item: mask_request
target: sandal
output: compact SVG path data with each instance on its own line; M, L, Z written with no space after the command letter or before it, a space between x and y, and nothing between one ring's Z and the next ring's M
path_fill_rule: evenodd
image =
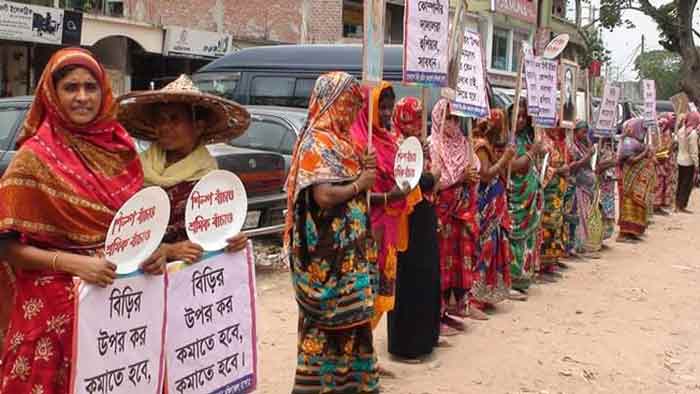
M436 343L435 347L440 348L452 348L453 346L446 338L442 337L443 338L439 338L438 342Z
M519 291L512 289L510 289L507 297L509 300L516 301L526 301L529 299L528 298L527 294L525 294Z
M470 307L470 313L469 317L474 320L485 321L489 320L489 316L479 309L475 307Z
M440 334L438 334L442 337L447 337L459 335L459 331L441 322L440 327ZM440 341L438 341L438 346L440 346Z

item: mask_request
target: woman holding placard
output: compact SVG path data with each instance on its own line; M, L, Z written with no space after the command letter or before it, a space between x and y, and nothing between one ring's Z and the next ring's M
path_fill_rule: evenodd
M209 143L226 142L243 134L250 123L249 113L237 103L215 96L200 92L189 78L184 75L158 91L138 92L125 95L118 99L120 106L118 117L133 136L139 139L153 142L147 150L141 154L145 186L160 186L166 190L171 203L171 213L167 231L159 251L168 261L181 261L193 263L201 259L204 250L201 245L189 240L186 233L185 212L189 196L198 181L218 168L217 162L206 147ZM247 237L241 233L228 239L228 251L240 251L246 247Z
M650 149L645 143L647 131L642 118L637 118L626 121L623 127L623 139L620 145L618 155L618 168L620 175L619 187L620 205L619 231L618 242L635 243L641 241L641 236L646 230L648 224L647 211L648 196L652 191L654 186L652 183L654 167Z
M371 189L375 181L377 161L375 153L363 152L351 137L350 128L362 106L363 96L358 82L347 73L335 72L319 76L311 96L307 126L300 134L294 153L287 183L288 205L284 236L285 250L289 255L293 286L299 310L297 369L293 393L377 393L379 389L376 353L373 344L372 322L377 278L376 265L376 246L370 234L366 191Z
M581 121L575 126L573 142L569 148L570 156L573 162L569 165L572 177L570 178L575 187L576 208L574 212L578 219L574 234L574 244L577 253L581 253L586 257L599 258L598 253L602 246L603 225L600 204L600 193L599 188L600 184L592 166L592 161L597 148L593 144L589 137L589 126L587 122Z
M479 194L479 205L480 237L477 258L473 267L474 283L471 290L472 297L483 307L492 306L508 298L524 299L523 295L509 293L512 285L510 267L512 256L508 235L512 227L511 219L508 210L506 183L506 171L516 152L513 147L506 147L502 155L495 153L498 142L503 141L507 127L505 113L499 109L492 109L489 117L478 124L474 131L475 139L475 151L481 164Z
M419 182L419 191L422 195L422 201L415 206L408 219L408 249L403 253L399 253L396 284L396 300L394 309L388 314L388 352L406 362L417 362L431 353L439 340L440 314L440 271L437 232L437 219L434 207L434 188L437 175L431 168L431 161L424 143L424 169ZM399 135L400 141L410 137L421 138L423 107L421 101L413 97L406 97L399 100L394 107L392 122L392 130Z
M512 284L513 289L523 293L527 291L536 272L539 268L539 259L541 240L541 222L543 203L536 160L542 151L542 144L534 141L534 131L531 125L531 119L527 112L527 101L522 98L519 107L515 136L516 157L512 163L511 186L508 201L513 227L509 235L513 259L511 266ZM512 117L514 106L510 106L510 113Z
M373 108L372 125L372 146L377 157L377 177L370 194L372 233L378 247L379 291L375 300L375 317L372 325L376 328L383 314L394 309L394 299L398 253L406 250L408 246L408 216L413 207L420 199L420 192L412 193L409 202L406 198L410 188L400 189L394 175L394 170L398 145L398 141L391 129L391 117L395 101L395 95L390 84L383 81L376 88L364 88L363 108L351 128L352 138L361 150L365 150L368 144L369 128L369 108Z
M489 319L486 315L476 308L468 309L469 291L473 282L471 267L476 258L477 245L479 241L478 204L477 188L479 179L479 159L474 153L469 141L460 128L459 118L451 114L451 106L448 100L443 98L436 103L432 113L431 157L441 174L438 184L436 211L438 216L442 303L442 316L441 335L451 335L455 330L464 331L464 325L458 318L470 317L481 320Z
M134 144L122 126L116 121L110 83L105 70L89 52L75 47L57 51L46 66L37 87L37 92L18 141L19 149L0 182L0 233L3 237L1 254L11 266L16 277L16 297L11 319L11 327L5 339L0 376L0 393L19 393L68 394L73 346L72 341L75 300L74 275L88 283L104 286L111 285L116 277L116 266L99 255L114 214L128 199L142 187L143 175ZM149 273L162 273L163 262L152 258L142 267Z
M678 174L676 156L673 132L675 125L675 116L671 113L664 113L659 116L658 122L660 143L656 153L657 163L656 169L657 175L657 182L655 195L654 208L656 214L665 216L669 214L668 210L672 209L674 204L677 186Z
M549 159L544 178L543 184L544 210L542 220L542 237L540 273L543 274L542 278L546 280L553 280L552 276L558 276L557 269L557 264L563 256L564 258L568 232L565 232L565 226L569 224L565 222L564 197L568 187L567 177L569 173L569 168L566 162L566 146L564 130L560 128L546 129L542 136L544 148L549 155Z

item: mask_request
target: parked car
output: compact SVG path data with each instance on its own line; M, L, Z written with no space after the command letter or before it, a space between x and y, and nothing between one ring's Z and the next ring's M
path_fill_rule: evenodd
M206 146L216 159L220 168L233 172L240 177L246 188L248 196L248 212L244 226L245 232L250 236L264 235L282 232L284 221L284 212L286 208L286 195L283 190L285 178L285 160L283 156L274 152L235 147L227 144L215 144ZM29 96L0 99L0 176L5 171L15 153L15 143L22 123L33 98ZM136 141L137 149L143 152L148 146L148 142L142 141Z
M332 71L344 71L358 78L362 77L362 45L336 44L334 45L296 45L262 46L243 49L213 61L196 72L193 76L193 80L202 91L223 96L245 105L267 105L306 108L315 82L321 74ZM385 45L384 50L384 77L387 81L395 82L394 89L398 98L409 96L421 97L421 87L398 84L402 81L403 45ZM491 107L505 108L511 103L502 101L504 96L490 93ZM432 87L428 92L427 108L432 108L440 95L440 90Z
M260 106L246 106L251 115L251 123L245 134L231 141L231 145L238 147L274 152L281 154L285 157L286 171L289 167L294 147L298 136L305 124L307 117L307 109L288 107Z

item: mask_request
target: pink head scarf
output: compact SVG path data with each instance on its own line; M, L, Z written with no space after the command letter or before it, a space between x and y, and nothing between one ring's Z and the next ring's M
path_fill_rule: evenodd
M437 163L442 173L441 183L450 186L461 182L463 173L469 162L469 154L473 155L471 162L479 170L480 166L478 158L470 147L469 140L456 125L446 120L445 111L450 111L450 105L447 99L442 98L438 101L432 111L431 144L431 158L437 159Z

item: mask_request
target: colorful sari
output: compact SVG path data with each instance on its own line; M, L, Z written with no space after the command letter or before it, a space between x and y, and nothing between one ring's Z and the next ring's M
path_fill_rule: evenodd
M549 155L549 166L547 167L544 184L546 185L543 192L544 202L544 210L542 222L541 271L548 272L555 270L555 265L565 254L567 240L565 231L564 210L564 199L568 186L566 178L555 173L558 169L565 165L565 142L562 129L548 129L543 135L543 144Z
M374 302L376 291L376 249L369 230L370 222L365 193L359 193L347 201L329 209L320 209L313 196L313 186L326 183L346 184L357 179L361 171L361 152L353 142L349 130L361 107L362 94L357 80L345 73L336 72L323 75L317 80L310 102L308 126L300 135L294 153L287 183L288 207L284 237L286 251L289 255L293 286L299 310L297 363L293 394L335 393L339 394L378 393L377 357L374 349L371 322L374 312Z
M480 182L478 202L479 210L479 231L480 235L475 263L472 268L472 275L474 279L471 291L472 298L480 303L495 304L507 299L512 284L511 279L510 265L512 260L512 253L508 235L512 227L510 216L508 211L507 194L505 186L505 181L502 177L496 176L489 183ZM499 159L487 138L476 138L475 143L475 152L485 154L492 166ZM504 116L499 110L492 110L492 116Z
M584 253L599 251L602 247L603 226L602 215L600 205L600 192L599 183L596 176L591 167L591 160L589 159L572 173L572 179L576 189L576 213L580 220L574 233L576 251ZM583 159L593 147L587 135L580 139L575 137L570 150L572 161L579 161Z
M524 290L528 289L535 274L539 270L540 262L540 250L542 241L540 227L542 218L543 202L543 197L539 181L539 174L535 163L530 163L530 168L526 174L520 174L513 172L511 176L512 187L508 197L509 210L513 227L509 237L513 258L511 265L512 287L519 290ZM533 137L527 128L516 133L515 140L517 157L525 155L533 141Z
M472 268L476 259L479 226L478 219L478 203L477 186L468 184L462 181L463 172L471 164L478 167L479 161L469 145L469 141L459 128L446 121L446 111L450 111L448 100L442 99L435 106L432 112L431 156L441 172L441 178L439 182L441 189L437 194L436 211L438 218L438 232L440 255L441 279L441 287L443 295L443 312L449 307L460 311L465 308L468 292L472 285ZM456 305L450 306L451 295L455 297Z
M631 162L630 158L641 153L644 149L644 141L646 134L646 130L641 119L631 119L625 128L628 129L620 149L618 170L621 180L619 184L620 206L620 217L618 223L621 235L637 237L645 233L648 224L647 207L649 201L649 196L655 186L653 182L655 171L653 160L647 156L636 162ZM633 139L632 143L625 144L625 140ZM630 146L629 150L624 148Z
M660 145L656 152L657 161L656 170L657 178L654 205L654 209L672 208L675 202L678 178L677 159L677 152L673 148L673 130L675 126L675 119L673 119L672 114L666 114L659 119L660 141Z
M421 199L420 191L416 190L406 199L397 200L385 205L381 203L372 206L370 211L373 235L378 245L379 290L375 300L375 315L372 326L376 327L384 313L394 309L397 265L397 253L406 251L408 247L408 217L412 209ZM369 105L371 100L373 111L373 123L372 146L377 156L377 177L371 192L380 194L389 193L397 187L394 175L394 167L396 155L398 148L398 139L393 132L382 127L379 115L379 103L381 94L384 90L391 89L391 84L382 81L379 86L372 89L365 89L363 108L351 128L351 134L354 142L360 151L365 151L368 145L369 125Z
M115 119L112 93L106 72L92 55L81 49L70 48L58 51L50 60L38 84L37 93L22 131L19 150L0 181L0 234L43 249L90 255L102 249L106 234L114 214L122 204L142 187L143 175L134 144L126 132ZM68 394L73 352L73 330L75 306L75 288L72 276L67 272L27 270L13 267L16 288L15 301L3 347L0 371L0 393L15 393ZM96 118L88 125L75 125L60 106L53 80L54 73L69 65L78 65L90 71L98 82L102 92L101 108Z

